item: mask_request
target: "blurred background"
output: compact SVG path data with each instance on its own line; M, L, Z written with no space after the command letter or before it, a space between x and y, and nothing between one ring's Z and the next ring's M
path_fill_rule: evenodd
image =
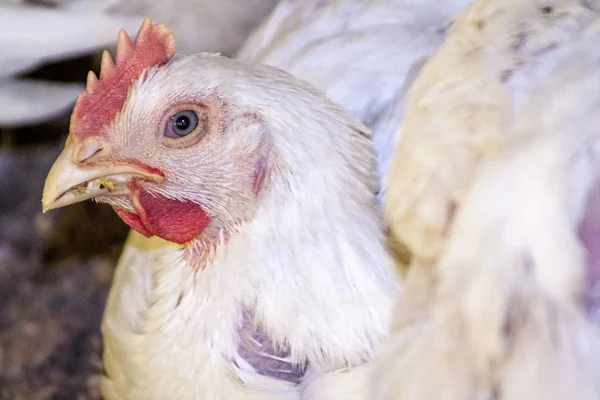
M128 229L110 208L89 201L41 214L41 193L46 174L62 148L68 132L69 119L76 96L83 88L87 72L92 70L98 73L101 50L115 44L118 30L123 26L131 36L135 34L144 16L150 16L155 23L166 23L176 35L180 52L212 51L232 56L250 33L276 5L277 0L59 0L0 0L0 399L99 399L98 380L102 372L100 322L114 267Z

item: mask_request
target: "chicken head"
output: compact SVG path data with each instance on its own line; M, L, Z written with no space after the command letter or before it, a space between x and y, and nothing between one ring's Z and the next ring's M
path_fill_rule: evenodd
M202 55L187 57L174 56L175 38L165 25L154 25L146 18L133 44L124 31L120 32L115 63L108 52L104 52L100 80L90 71L86 90L79 96L71 119L70 132L64 150L50 171L43 193L43 209L48 210L91 198L111 205L120 217L134 229L146 236L157 236L175 243L187 243L203 232L216 232L247 219L255 209L256 198L268 175L269 161L269 139L259 112L243 105L244 99L234 87L249 86L257 74L271 73L273 81L282 73L241 68L236 62L216 55Z

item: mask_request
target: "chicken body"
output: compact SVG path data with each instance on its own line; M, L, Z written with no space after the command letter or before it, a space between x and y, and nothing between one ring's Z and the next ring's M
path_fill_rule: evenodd
M275 66L311 83L324 92L333 100L347 109L354 118L362 122L372 129L374 145L378 155L378 176L383 177L388 168L394 133L403 116L405 80L413 78L421 65L443 40L447 19L467 4L468 0L288 0L281 2L271 15L243 46L238 55L240 59Z
M155 235L163 239L147 239L133 232L119 262L103 320L106 378L102 389L106 399L367 399L368 362L385 334L398 285L383 243L374 154L366 128L353 122L341 109L309 85L273 67L253 66L215 55L203 54L192 56L176 56L133 79L123 105L113 111L111 93L105 109L92 102L111 77L120 75L108 72L98 81L90 77L87 90L75 108L67 147L49 174L43 198L46 209L93 197L112 206L125 221L145 236ZM197 114L199 127L188 135L173 135L175 116L184 109ZM152 49L142 48L136 56L117 55L117 67L128 71ZM156 37L165 37L165 28L154 27ZM158 43L170 54L171 41ZM143 47L151 38L135 42ZM111 115L107 124L93 118L106 118Z
M386 212L393 218L393 231L410 244L414 257L395 316L392 336L381 350L381 361L376 370L373 399L507 399L596 399L600 397L600 334L596 325L598 273L598 161L600 101L599 10L590 2L566 1L538 2L481 0L461 12L446 42L425 67L409 93L407 113L387 184ZM426 117L437 101L445 101L448 113ZM442 73L451 66L470 75ZM411 198L401 194L411 185L417 189ZM455 203L452 213L443 210L451 201ZM432 215L439 218L420 219L414 215ZM415 174L406 171L413 164ZM429 124L418 126L429 117Z
M575 0L541 2L533 1L502 1L487 0L476 2L458 13L444 43L422 69L418 78L410 89L405 111L406 116L396 134L394 153L387 177L386 218L397 241L403 243L424 262L435 261L446 239L446 234L452 224L453 216L471 182L479 160L501 148L513 110L517 109L523 90L512 90L513 82L519 81L520 72L538 68L542 72L545 65L552 62L553 51L569 45L596 16L595 12Z

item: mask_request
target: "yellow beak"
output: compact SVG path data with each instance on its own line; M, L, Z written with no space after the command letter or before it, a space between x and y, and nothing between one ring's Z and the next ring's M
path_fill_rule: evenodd
M163 177L134 166L125 164L109 165L104 164L94 165L83 165L74 161L76 148L72 141L68 141L64 149L51 168L46 179L43 191L42 202L43 212L79 202L99 196L120 196L129 194L127 182L132 178L136 178L160 183L164 181Z

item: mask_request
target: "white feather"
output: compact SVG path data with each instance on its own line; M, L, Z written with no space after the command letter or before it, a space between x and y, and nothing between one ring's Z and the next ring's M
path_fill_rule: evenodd
M409 270L405 293L397 307L393 335L383 349L375 376L373 399L399 400L456 399L599 399L600 392L600 332L583 305L589 260L580 235L580 224L590 206L597 216L597 188L600 163L600 65L599 30L598 17L586 5L575 1L531 2L512 3L481 0L461 15L484 22L486 27L502 26L505 32L520 26L518 14L538 11L547 6L562 17L556 22L537 25L531 16L523 22L533 27L520 49L525 49L525 62L507 82L509 106L502 111L506 122L502 131L502 145L473 165L473 173L460 198L458 210L435 260L419 257ZM502 61L499 42L487 43L497 63ZM555 43L554 47L527 53L549 39Z

